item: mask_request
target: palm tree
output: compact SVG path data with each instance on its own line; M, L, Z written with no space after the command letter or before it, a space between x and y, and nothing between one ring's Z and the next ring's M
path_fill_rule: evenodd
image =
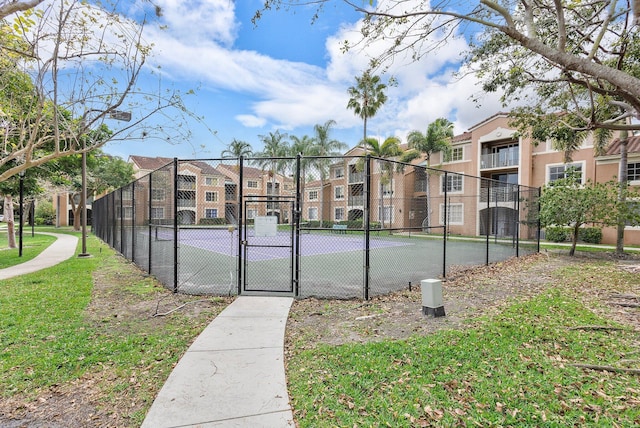
M313 139L315 143L313 149L314 155L319 156L316 160L314 164L319 173L320 181L320 213L319 218L321 227L322 227L324 204L323 192L324 186L324 182L327 177L330 160L326 156L340 156L343 150L347 148L346 144L330 137L331 129L336 123L334 120L328 120L323 125L317 124L314 127L314 137Z
M400 147L401 142L399 138L393 136L385 139L381 145L377 139L370 138L366 140L365 146L370 149L370 154L376 157L385 159L399 156L404 152ZM393 174L393 163L387 162L379 161L381 171L379 181L379 212L379 218L383 229L384 227L384 208L383 189L386 184L392 184ZM390 227L391 225L391 218L390 220Z
M374 117L380 107L386 102L387 98L384 92L387 86L380 82L380 76L372 75L367 71L360 77L356 77L356 86L348 87L348 93L350 97L347 106L348 109L353 109L355 114L362 118L364 123L363 143L367 142L367 122L368 118ZM365 152L368 149L365 143Z
M290 149L290 156L295 157L299 154L303 156L300 163L300 170L299 172L301 177L300 182L300 193L302 196L300 203L300 210L303 211L303 205L306 179L308 167L312 165L313 160L307 156L313 156L315 153L315 140L307 135L301 137L291 136L292 143ZM295 158L293 162L292 168L295 172Z
M249 157L253 154L252 146L248 143L244 141L238 140L234 138L227 146L227 148L221 152L221 157L229 157L238 158L242 156Z
M289 153L289 144L287 141L288 135L285 133L280 133L278 130L267 135L259 135L260 140L263 142L264 146L263 150L253 154L257 157L252 161L264 170L268 164L270 167L270 174L272 178L270 195L275 195L276 183L276 174L286 166L286 159L278 159L286 157Z
M450 152L450 141L453 136L453 123L444 118L439 118L429 124L425 134L415 130L409 133L407 139L410 149L405 152L401 159L404 162L409 162L424 155L427 167L426 174L426 227L428 231L431 224L430 205L430 186L429 179L430 173L429 168L432 154L440 151L446 154Z

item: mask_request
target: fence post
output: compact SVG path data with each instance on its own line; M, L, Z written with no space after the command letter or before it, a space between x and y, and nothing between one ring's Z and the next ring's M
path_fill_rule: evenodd
M173 292L176 293L178 292L178 159L174 157L173 162L173 172L174 170L173 185L174 190L173 193L174 197L173 204L173 210L174 242L173 255L174 261L173 265L174 269L173 288Z
M538 254L540 251L541 229L541 224L540 213L541 207L540 203L541 193L541 187L538 187L537 204L537 250Z
M246 227L244 223L245 221L243 214L243 186L244 164L244 156L241 155L238 160L239 170L238 177L239 181L238 186L237 204L238 220L238 255L237 278L237 295L241 295L243 275L243 268L242 270L243 260L242 247L243 239L246 239Z
M370 157L368 153L365 157L365 171L364 194L365 199L364 204L364 217L363 222L365 237L364 272L364 300L369 300L370 274L370 218L371 196L370 190L371 184Z
M515 229L514 233L516 248L516 257L519 257L519 241L520 233L519 235L520 221L520 185L516 185L516 199L514 202L515 208L514 225Z
M294 295L296 298L299 294L300 266L300 222L301 208L300 204L301 198L301 189L300 191L301 179L300 175L301 167L301 155L299 152L296 156L295 184L296 188L293 217L292 219L294 223L295 254L294 255L295 259L294 284Z
M148 268L147 272L151 275L152 267L152 247L153 241L152 218L153 208L153 179L154 173L152 172L149 176L149 181L148 202L149 200L147 216L148 216L147 222L148 228Z
M448 172L444 170L444 198L443 227L444 225L443 234L443 278L446 277L446 252L448 229L449 226L448 221Z
M487 211L485 228L486 236L486 243L485 264L488 265L489 263L489 247L490 243L489 241L490 237L491 217L492 217L490 201L491 197L492 185L492 180L487 180L488 185L487 188Z
M123 187L120 187L119 191L120 193L120 246L120 250L121 254L125 255L125 242L124 237L125 233L124 228L124 198L123 200L124 194Z
M136 233L136 197L135 199L136 184L137 180L131 183L131 192L132 210L131 214L132 218L131 223L131 259L134 264L136 257L135 251Z

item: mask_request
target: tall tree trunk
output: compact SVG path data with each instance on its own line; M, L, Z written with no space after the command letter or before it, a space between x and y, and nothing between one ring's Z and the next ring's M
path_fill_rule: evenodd
M71 204L72 211L74 215L73 224L74 231L81 231L81 221L83 213L83 204L80 196L80 203L78 204L75 203L75 195L73 194L69 196Z
M621 205L626 203L626 198L628 175L628 163L627 148L628 142L627 135L621 135L619 174L619 184L618 203ZM619 216L617 227L616 250L616 255L621 256L624 254L624 240L625 220L624 216L620 215Z
M573 229L572 244L569 255L574 256L577 244L578 237L580 228L580 225L577 221Z
M17 248L15 233L15 222L13 204L12 196L6 195L4 198L4 219L7 224L7 228L8 248Z

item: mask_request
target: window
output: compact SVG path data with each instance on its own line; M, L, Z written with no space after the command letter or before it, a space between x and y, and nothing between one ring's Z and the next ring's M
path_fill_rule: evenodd
M393 195L393 191L391 183L387 183L382 186L382 190L383 196L391 196Z
M123 207L123 218L126 219L132 219L133 217L133 207L129 206L125 207Z
M626 201L629 210L630 216L625 223L627 227L636 227L640 226L640 201L636 200L631 201Z
M577 175L577 179L582 183L583 173L582 163L574 163L572 164L550 165L548 167L548 183L561 179L566 178L568 172L571 168Z
M628 181L640 181L640 162L636 163L630 163L629 162L627 171L628 177Z
M334 178L343 178L344 176L344 168L336 168L334 171Z
M246 200L249 201L254 201L258 199L258 196L255 194L249 194L246 196Z
M463 176L456 174L447 174L446 176L442 176L441 181L441 192L443 193L447 192L448 193L459 193L463 191Z
M218 178L214 177L205 177L205 184L211 186L217 186L218 184Z
M449 220L448 223L450 225L463 225L463 212L464 204L460 203L452 203L447 205L447 216ZM440 213L439 217L441 226L445 224L444 220L445 208L444 204L440 204Z
M314 190L313 191L309 191L308 196L309 194L309 200L318 200L318 191Z
M342 207L336 207L334 210L334 219L335 221L339 221L344 220L345 209Z
M163 219L164 217L164 208L162 207L153 207L151 210L151 218L154 219Z
M217 218L218 216L218 210L216 209L205 209L205 218Z
M318 208L316 207L309 207L308 210L308 219L311 220L317 220L318 218Z
M122 200L132 201L132 189L129 187L125 189L122 189Z
M247 219L255 219L257 210L253 209L247 209Z
M258 182L254 180L249 180L247 183L247 187L252 188L257 188L258 186Z
M453 147L449 153L445 153L445 157L444 161L447 162L451 162L462 161L463 159L463 147Z
M207 191L206 193L205 191L205 198L206 202L217 202L218 200L218 192Z
M378 207L379 209L378 208L379 219L382 221L392 221L392 211L391 206L385 206L383 207Z
M344 195L344 187L342 186L338 186L334 188L334 194L335 200L343 200L345 196Z
M153 188L152 191L152 200L157 201L163 201L165 198L165 189L157 189Z

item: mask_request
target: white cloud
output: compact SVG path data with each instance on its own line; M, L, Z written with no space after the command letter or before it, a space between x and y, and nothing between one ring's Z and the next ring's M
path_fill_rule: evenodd
M238 115L235 117L243 126L252 128L256 127L263 127L266 123L266 119L252 115Z
M361 22L343 24L325 43L327 59L325 68L298 62L275 59L255 51L233 49L233 41L239 26L234 14L234 3L229 0L211 0L186 3L178 0L158 0L170 29L166 31L148 28L145 36L155 44L156 60L173 79L191 81L200 80L203 87L237 92L253 100L247 104L246 111L235 116L239 123L246 127L256 128L269 126L287 130L312 126L330 119L336 120L338 128L362 127L362 121L346 108L348 99L347 88L355 83L355 77L368 67L370 56L380 55L389 45L389 41L379 41L370 44L364 49L352 50L345 54L341 50L341 42L345 40L352 42L359 39ZM455 123L457 132L463 132L471 126L501 109L496 95L487 95L481 109L469 100L469 95L479 91L476 80L472 75L458 81L453 75L460 65L460 54L468 48L463 37L451 37L444 46L416 62L399 54L389 66L388 74L396 77L399 85L386 89L389 100L370 122L371 131L385 135L403 136L412 129L426 130L429 123L439 117L447 117ZM437 43L442 41L442 35L436 35L425 43Z

